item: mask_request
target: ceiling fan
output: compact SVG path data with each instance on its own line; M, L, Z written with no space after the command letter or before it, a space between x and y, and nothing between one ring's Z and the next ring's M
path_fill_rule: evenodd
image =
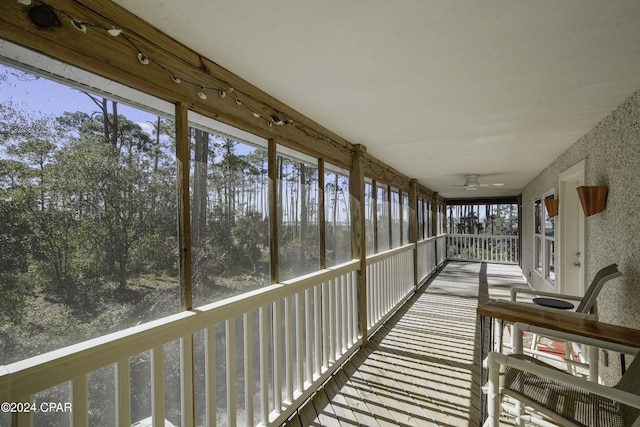
M475 174L464 175L465 181L462 186L465 190L470 191L474 191L481 187L484 188L500 187L504 186L504 183L500 183L480 184L478 180L479 175Z

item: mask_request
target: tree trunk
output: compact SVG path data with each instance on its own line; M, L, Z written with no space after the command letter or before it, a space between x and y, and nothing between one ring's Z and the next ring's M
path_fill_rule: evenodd
M115 150L116 148L117 150L118 142L118 122L117 103L116 101L112 101L112 119L111 128L112 126L111 133L111 143Z
M307 232L308 220L307 191L306 182L306 167L304 163L300 163L300 223L301 241L302 241Z
M206 230L207 212L207 176L208 164L209 142L209 133L196 129L194 131L194 171L192 221L192 229L193 247L200 248L205 239L204 238Z

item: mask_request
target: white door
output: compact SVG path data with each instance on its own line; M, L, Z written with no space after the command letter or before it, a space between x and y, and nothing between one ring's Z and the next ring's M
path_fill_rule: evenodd
M585 292L584 277L585 268L584 263L584 214L575 188L584 185L585 162L584 160L560 175L559 186L560 247L560 260L561 270L560 293L582 296Z

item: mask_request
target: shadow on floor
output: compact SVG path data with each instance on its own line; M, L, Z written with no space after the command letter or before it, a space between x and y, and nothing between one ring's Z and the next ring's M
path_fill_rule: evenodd
M448 263L399 309L395 314L344 366L287 422L286 426L474 426L478 426L480 395L479 322L476 315L476 307L490 298L508 298L510 286L524 284L519 267L513 266L460 262Z

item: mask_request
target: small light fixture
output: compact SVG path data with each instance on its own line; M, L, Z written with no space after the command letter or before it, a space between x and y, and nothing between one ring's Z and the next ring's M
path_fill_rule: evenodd
M32 1L30 0L17 0L18 3L23 5L27 6L31 5Z
M149 59L144 53L140 52L139 52L137 56L139 61L142 65L148 65L149 63Z
M607 186L581 186L576 188L582 205L585 216L590 216L601 212L605 209L608 190Z
M548 216L552 218L558 215L559 209L559 200L557 199L549 198L545 198L544 201Z
M204 92L204 87L199 88L201 89L197 94L200 99L205 100L207 99L207 95Z
M118 28L112 28L106 31L112 36L116 37L122 34L123 30Z
M70 21L71 21L72 26L76 29L81 32L86 33L87 29L84 23L75 19L72 18Z
M181 79L177 76L175 74L171 74L171 78L174 82L179 84L180 82L181 84Z

